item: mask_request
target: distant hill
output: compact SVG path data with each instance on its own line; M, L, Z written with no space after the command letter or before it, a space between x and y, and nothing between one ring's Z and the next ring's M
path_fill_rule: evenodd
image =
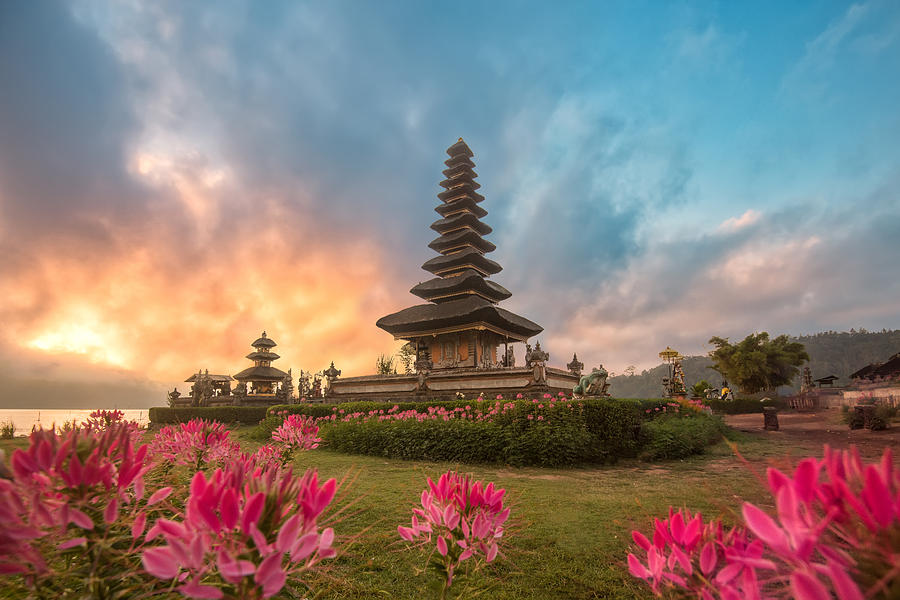
M811 359L809 365L814 379L834 375L838 377L835 385L849 384L849 375L867 364L884 361L892 355L900 351L900 330L884 330L877 332L851 329L848 333L831 331L791 338L803 343ZM662 378L668 375L667 365L661 365L632 376L620 375L610 378L610 393L615 397L659 397L662 393ZM704 379L717 388L721 382L721 376L710 368L712 363L709 358L702 356L688 356L682 363L688 387ZM799 381L792 387L778 390L786 394L799 389Z

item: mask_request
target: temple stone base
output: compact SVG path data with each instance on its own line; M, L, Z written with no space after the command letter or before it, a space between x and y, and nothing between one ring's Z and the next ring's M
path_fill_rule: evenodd
M443 400L454 400L459 392L472 400L482 394L486 400L492 400L501 394L506 399L514 399L518 393L530 398L549 393L557 395L560 391L571 397L573 386L579 382L579 377L569 372L551 367L536 366L530 367L490 369L455 369L437 370L427 374L393 375L374 375L336 379L332 381L325 398L326 402L333 403L359 401L382 401L387 402Z

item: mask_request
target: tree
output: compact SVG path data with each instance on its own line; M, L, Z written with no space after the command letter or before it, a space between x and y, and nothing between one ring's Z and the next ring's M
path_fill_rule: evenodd
M394 364L394 360L393 356L382 354L376 358L376 373L379 375L386 375L397 374Z
M713 368L734 384L744 393L751 394L789 384L798 373L800 364L810 359L803 344L799 342L792 342L787 335L781 335L771 340L767 332L748 335L742 342L732 345L727 338L713 337L708 341L717 347L708 353L714 364Z
M400 364L403 366L405 374L413 374L413 365L416 358L416 345L410 342L406 342L397 352L396 357Z
M624 374L630 377L632 377L635 375L636 367L637 366L631 365L624 370Z
M712 388L711 384L705 380L702 380L691 386L692 396L694 397L705 398L708 390Z

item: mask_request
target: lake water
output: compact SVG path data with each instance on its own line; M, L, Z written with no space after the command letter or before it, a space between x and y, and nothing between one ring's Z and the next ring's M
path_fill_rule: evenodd
M31 431L33 426L40 426L47 428L54 424L60 426L64 423L74 421L83 422L95 409L4 409L0 409L0 423L13 422L16 430L16 435L28 435ZM133 420L143 425L148 423L148 409L124 409L125 420Z

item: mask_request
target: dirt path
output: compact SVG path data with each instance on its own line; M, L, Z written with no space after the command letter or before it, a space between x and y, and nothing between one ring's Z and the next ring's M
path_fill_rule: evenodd
M858 446L861 455L866 460L874 460L880 457L885 447L890 445L896 451L900 450L900 428L897 424L884 431L850 430L842 420L842 413L838 408L813 412L783 413L779 414L780 431L764 431L763 426L763 414L733 415L725 416L725 422L731 427L750 435L771 439L775 446L800 449L807 449L820 452L824 443L836 448L846 448L852 445Z

